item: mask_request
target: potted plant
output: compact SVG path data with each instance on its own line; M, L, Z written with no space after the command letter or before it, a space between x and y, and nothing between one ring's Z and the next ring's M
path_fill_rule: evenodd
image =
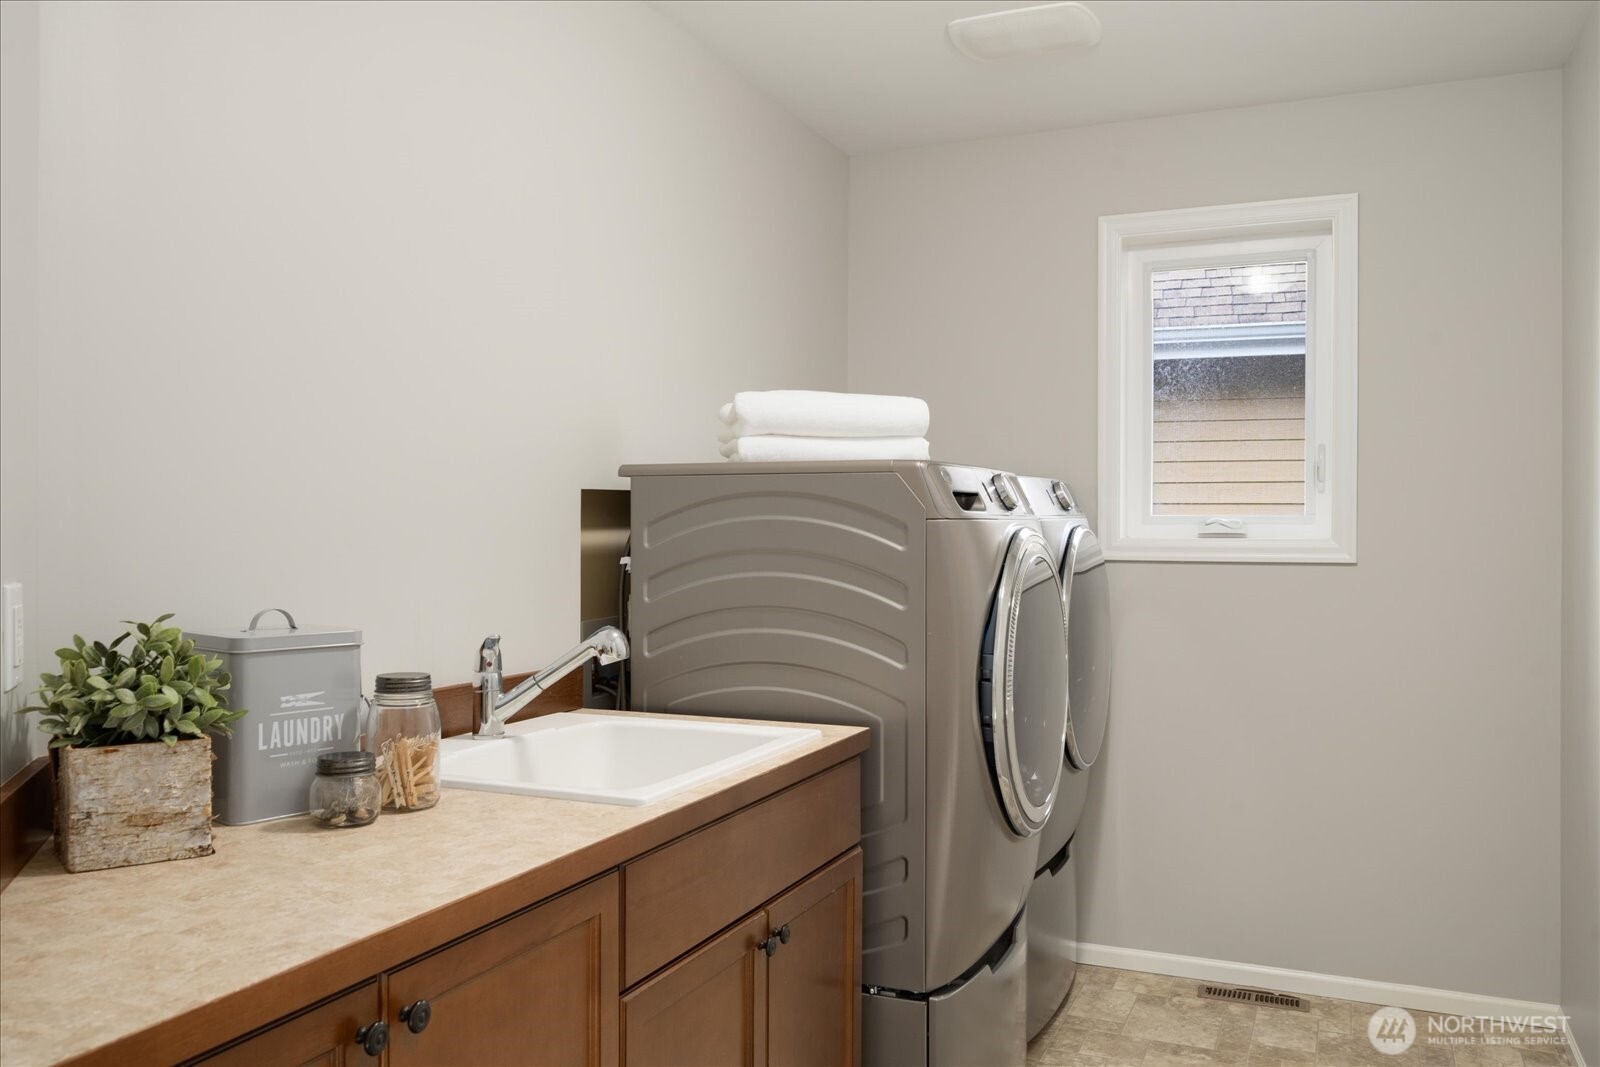
M41 675L40 703L20 710L43 712L39 727L49 733L56 774L56 845L64 868L78 872L211 854L211 733L231 733L230 725L247 712L228 708L225 695L232 682L219 660L199 653L178 627L165 626L170 613L150 623L127 623L134 628L107 644L74 636L73 647L57 650L61 673Z

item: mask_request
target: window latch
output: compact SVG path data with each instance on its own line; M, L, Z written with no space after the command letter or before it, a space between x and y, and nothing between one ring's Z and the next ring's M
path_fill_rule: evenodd
M1198 531L1198 536L1205 537L1243 537L1247 536L1243 521L1235 518L1213 517L1203 520Z
M1314 478L1316 490L1322 493L1326 488L1326 462L1325 445L1318 444L1314 466Z

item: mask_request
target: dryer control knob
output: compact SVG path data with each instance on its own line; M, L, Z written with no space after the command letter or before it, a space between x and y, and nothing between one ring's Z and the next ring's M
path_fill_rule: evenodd
M994 489L996 497L1001 504L1008 510L1015 510L1020 502L1004 475L998 474L993 477L991 483Z
M1065 482L1058 480L1051 482L1051 493L1058 504L1064 509L1070 511L1075 509L1075 503Z

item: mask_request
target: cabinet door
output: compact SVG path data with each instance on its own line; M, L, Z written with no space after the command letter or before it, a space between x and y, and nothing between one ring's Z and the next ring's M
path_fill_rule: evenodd
M615 1067L617 1056L619 878L613 874L533 907L388 975L389 1067L436 1065L571 1067Z
M773 933L788 927L788 940L780 943L768 964L768 1067L854 1067L859 1061L859 1027L862 852L857 848L771 903L767 916Z
M758 912L633 990L622 1001L623 1058L628 1067L762 1067L767 1060L764 1028L767 958L759 947L768 933L765 913Z
M355 1067L379 1062L366 1055L356 1040L357 1031L381 1018L380 984L375 980L332 1000L288 1019L203 1059L206 1067Z

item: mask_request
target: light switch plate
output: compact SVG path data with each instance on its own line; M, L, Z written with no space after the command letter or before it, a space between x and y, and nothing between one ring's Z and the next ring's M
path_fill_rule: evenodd
M24 629L23 588L20 583L10 582L3 584L3 602L0 606L0 621L3 625L3 639L0 643L0 671L4 678L0 680L0 687L5 693L14 690L21 683L24 663Z

